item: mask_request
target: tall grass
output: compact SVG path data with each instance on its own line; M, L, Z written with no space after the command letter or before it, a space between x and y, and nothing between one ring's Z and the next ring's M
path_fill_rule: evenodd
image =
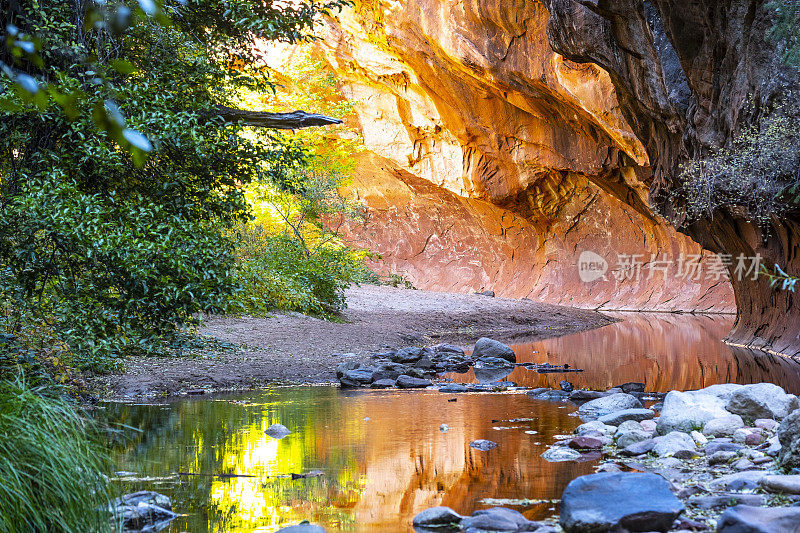
M83 417L66 400L45 395L43 390L31 388L20 378L13 381L0 381L0 533L33 532L87 532L106 531L111 528L107 513L100 510L109 504L106 480L100 473L108 468L107 456L95 439L96 429L93 422Z

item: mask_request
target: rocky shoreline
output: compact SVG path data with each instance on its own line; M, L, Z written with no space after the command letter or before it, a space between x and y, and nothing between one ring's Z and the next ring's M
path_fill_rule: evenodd
M800 523L800 406L796 396L771 383L721 384L694 391L646 392L644 383L628 382L604 391L574 388L568 379L561 380L559 389L546 388L526 389L503 379L520 365L544 374L581 372L566 365L518 363L513 349L497 340L480 338L470 353L450 344L405 348L374 353L367 361L355 361L347 354L336 354L346 360L337 366L336 373L342 388L379 389L426 389L448 394L476 392L515 391L537 401L576 405L575 415L583 422L570 435L558 435L541 457L550 462L596 462L596 473L575 478L567 485L559 502L560 514L542 521L531 521L516 510L500 507L479 510L466 517L447 507L432 507L417 514L412 521L415 532L536 532L540 533L663 532L716 531L720 533L762 532L767 533L797 533ZM140 524L145 516L153 521L171 519L121 500L115 513L123 522ZM442 374L472 370L480 383L455 384ZM321 526L303 523L278 530L284 533L325 532ZM503 444L483 439L470 442L470 448L488 454ZM444 423L439 431L449 430Z
M551 445L542 457L549 461L599 461L597 473L574 479L563 492L560 517L542 522L532 522L516 511L504 508L483 509L466 518L446 507L431 508L416 516L413 527L418 531L523 531L583 533L607 531L694 531L795 533L800 525L800 411L797 397L770 383L715 385L696 391L645 392L643 383L626 383L605 391L574 389L569 381L563 379L560 390L543 388L524 391L535 400L576 403L583 424ZM518 365L513 349L493 339L482 338L469 356L458 347L444 344L374 354L369 362L343 362L336 369L342 388L435 388L443 393L482 392L516 388L516 383L500 381ZM464 372L472 368L478 377L483 370L499 379L473 385L432 381L443 372ZM473 442L471 447L488 452L498 445L490 441ZM580 370L559 366L539 367L540 372Z

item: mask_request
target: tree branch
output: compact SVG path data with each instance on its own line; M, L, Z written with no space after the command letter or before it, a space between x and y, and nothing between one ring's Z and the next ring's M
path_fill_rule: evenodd
M298 129L317 126L324 126L332 124L342 124L342 120L321 114L309 113L298 111L287 113L277 113L241 110L224 106L217 106L217 114L227 121L243 123L250 126L277 129Z

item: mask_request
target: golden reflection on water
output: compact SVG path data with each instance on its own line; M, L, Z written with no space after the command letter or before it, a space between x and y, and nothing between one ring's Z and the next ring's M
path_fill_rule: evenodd
M688 315L633 313L605 313L622 320L611 325L581 333L530 343L512 345L519 362L566 364L585 372L542 374L520 367L503 379L529 387L557 387L560 380L569 380L577 388L607 389L625 382L644 382L648 391L691 390L719 383L753 383L770 381L793 393L800 393L800 364L795 360L758 351L725 345L721 340L731 329L734 319L731 315ZM471 371L465 374L452 374L448 376L457 382L467 383L475 381L475 374Z
M173 532L272 531L305 519L325 526L330 531L385 532L411 531L412 516L429 506L446 505L465 515L485 506L483 498L557 499L570 479L593 471L592 463L549 463L539 457L556 434L570 433L579 422L571 413L575 405L532 400L524 394L445 394L434 391L344 391L331 386L286 388L155 405L107 404L108 419L141 429L142 433L116 447L115 468L135 472L141 477L163 477L182 472L202 475L174 476L172 480L120 482L123 490L155 490L172 496L174 509L185 514L168 528ZM566 363L586 370L582 373L541 374L519 367L507 378L528 386L556 386L565 378L579 386L605 388L627 381L645 381L648 390L692 389L720 382L753 382L771 380L794 392L800 392L800 365L790 360L728 347L719 341L732 324L730 318L621 315L626 321L584 333L515 347L520 361ZM533 520L555 513L552 503L515 507ZM280 441L268 437L263 431L274 422L286 425L294 432ZM468 447L474 439L490 439L500 445L485 453ZM324 476L291 480L290 473L303 474L322 469ZM474 379L473 372L452 376L460 382ZM440 424L448 424L450 431L440 432ZM248 476L221 478L209 474Z

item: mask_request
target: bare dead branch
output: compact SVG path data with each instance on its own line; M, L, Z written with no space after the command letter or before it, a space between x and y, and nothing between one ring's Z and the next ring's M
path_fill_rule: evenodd
M241 122L250 126L277 129L298 129L335 124L341 124L342 120L321 114L304 112L300 110L288 113L277 113L243 110L222 106L217 106L217 114L229 122Z

